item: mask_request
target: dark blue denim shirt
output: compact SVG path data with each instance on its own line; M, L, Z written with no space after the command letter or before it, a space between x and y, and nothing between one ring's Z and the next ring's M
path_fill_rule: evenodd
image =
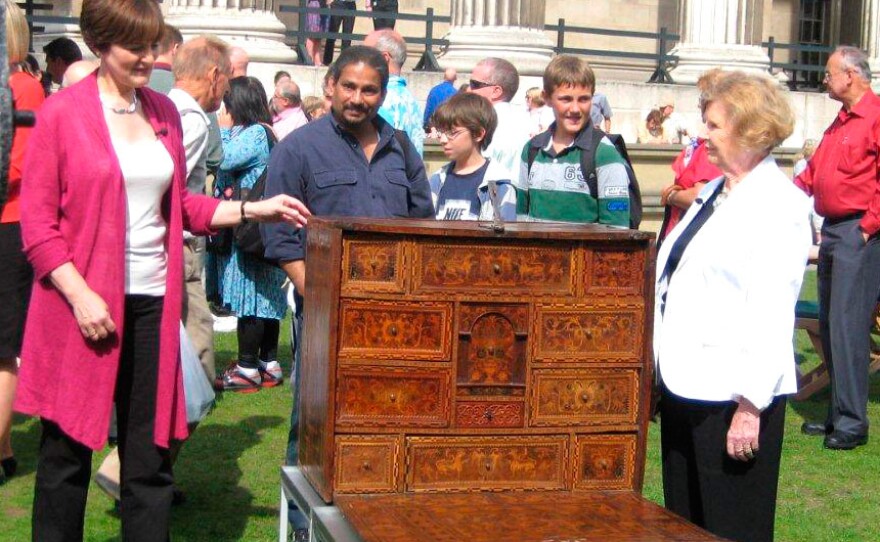
M265 194L267 198L282 193L298 198L317 216L332 216L433 218L434 212L430 188L423 163L412 143L407 141L410 148L406 154L394 134L394 128L378 116L373 121L379 132L379 142L369 164L357 139L342 129L331 113L294 131L274 147L269 162ZM262 224L261 229L268 259L283 262L303 259L305 254L304 235L288 224Z

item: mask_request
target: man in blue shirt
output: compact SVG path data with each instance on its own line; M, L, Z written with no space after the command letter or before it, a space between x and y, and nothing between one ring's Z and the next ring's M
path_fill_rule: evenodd
M430 89L427 99L423 121L423 127L426 132L430 132L430 119L437 107L443 103L456 93L455 82L457 78L457 71L453 68L447 68L444 73L444 81Z
M396 31L389 29L382 29L370 33L364 40L364 45L376 48L383 56L387 64L389 72L389 79L386 96L379 110L379 114L396 129L404 131L417 149L419 156L423 156L423 147L425 135L422 125L423 115L422 109L407 86L406 79L401 76L401 71L407 57L406 44L402 36Z
M430 218L434 216L431 193L423 163L410 142L395 134L395 129L378 115L379 106L385 97L389 74L383 55L373 47L353 46L344 50L331 68L327 89L331 99L331 113L294 131L274 147L268 167L266 197L282 193L299 196L315 216L341 216ZM298 458L298 394L303 297L305 289L305 258L304 232L288 225L267 225L261 225L266 258L278 261L294 285L296 303L294 360L291 380L294 396L286 464L296 465ZM290 517L300 537L308 524L303 514L295 512Z

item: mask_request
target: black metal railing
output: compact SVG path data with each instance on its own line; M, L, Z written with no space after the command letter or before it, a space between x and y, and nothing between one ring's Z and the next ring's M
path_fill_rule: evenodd
M670 43L679 41L679 35L669 33L666 27L662 27L658 33L629 31L589 27L567 26L564 18L560 18L556 25L545 25L545 31L555 32L557 37L555 50L557 54L570 54L652 61L656 67L648 82L653 83L674 83L667 70L670 63L676 61L677 57L668 54ZM616 50L565 47L565 41L567 34L579 34L605 36L656 41L657 47L655 53Z
M789 78L788 85L791 90L824 90L823 77L825 70L825 63L835 47L822 45L782 43L776 42L774 38L770 37L767 42L762 43L762 46L767 48L771 73L777 70L782 70ZM819 61L814 63L806 63L789 60L776 61L776 50L791 51L796 57L803 53L816 53Z
M299 5L280 4L280 12L299 13L297 29L285 32L287 37L296 39L296 50L299 62L305 65L313 65L312 60L307 53L305 47L305 40L309 38L320 39L329 39L349 41L363 40L366 35L360 34L337 32L311 32L306 30L306 15L311 14L344 17L361 17L370 19L383 18L388 18L389 14L384 12L307 7L306 0L299 0ZM444 23L448 24L451 20L450 16L436 15L433 8L427 8L424 15L411 13L398 13L393 16L397 21L410 21L425 22L424 36L404 36L407 44L424 45L424 51L414 69L421 71L437 71L441 69L435 55L434 49L449 45L446 40L434 38L434 23Z

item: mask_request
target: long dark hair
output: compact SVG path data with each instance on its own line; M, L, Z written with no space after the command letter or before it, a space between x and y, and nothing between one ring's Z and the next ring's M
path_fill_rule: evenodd
M229 89L223 98L223 103L233 119L233 124L247 127L258 123L271 124L272 119L269 110L266 93L263 86L258 79L248 76L240 76L230 80Z

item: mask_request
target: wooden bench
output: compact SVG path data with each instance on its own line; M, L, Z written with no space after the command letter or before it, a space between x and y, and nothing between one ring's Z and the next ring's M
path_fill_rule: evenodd
M819 313L818 301L797 301L795 329L802 329L806 332L820 360L820 365L808 371L803 371L799 366L798 371L798 390L794 400L805 400L826 387L830 384L830 378L825 361L825 355L821 340L818 321ZM869 375L880 370L880 345L872 341L871 362L869 368ZM880 333L880 303L875 313L875 320L874 331Z

